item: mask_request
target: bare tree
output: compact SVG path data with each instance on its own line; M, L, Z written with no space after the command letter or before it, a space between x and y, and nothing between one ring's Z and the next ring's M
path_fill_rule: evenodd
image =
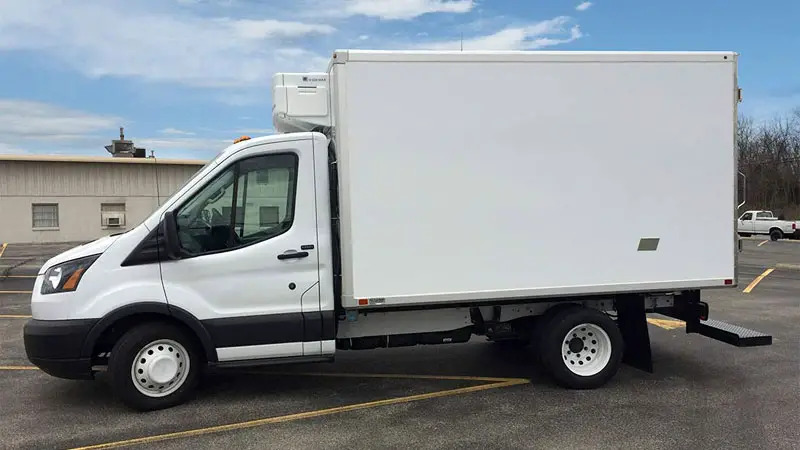
M771 120L757 124L750 118L741 115L738 122L738 137L739 170L746 175L747 183L746 201L753 208L770 209L791 219L800 217L800 107L788 115L778 116Z

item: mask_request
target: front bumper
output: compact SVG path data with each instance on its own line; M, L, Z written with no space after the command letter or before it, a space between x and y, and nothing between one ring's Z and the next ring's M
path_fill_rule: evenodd
M44 372L55 377L69 379L92 379L91 358L81 355L82 347L87 335L97 322L97 319L57 320L40 320L32 319L25 324L23 334L26 353L29 360Z

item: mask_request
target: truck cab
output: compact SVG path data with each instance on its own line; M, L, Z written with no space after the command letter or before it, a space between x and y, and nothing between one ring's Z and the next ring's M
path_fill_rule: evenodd
M328 139L322 134L309 132L277 135L244 140L227 148L198 172L153 214L127 233L105 237L56 256L45 263L37 275L31 299L32 320L25 325L24 338L28 359L48 374L67 379L92 379L100 366L108 372L117 392L130 404L139 409L169 406L185 396L197 382L198 368L208 363L223 366L232 362L247 364L265 360L324 361L335 352L331 238L328 202Z
M749 210L742 214L738 219L737 226L737 230L740 236L763 235L768 235L772 241L776 241L785 237L793 235L797 233L797 223L789 221L781 220L774 216L773 212L768 210Z

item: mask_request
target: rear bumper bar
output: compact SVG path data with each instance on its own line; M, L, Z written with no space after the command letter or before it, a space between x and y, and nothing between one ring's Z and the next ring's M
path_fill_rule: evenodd
M701 321L693 326L694 331L690 331L689 327L687 322L687 333L697 333L707 337L739 347L745 347L764 346L772 344L772 336L764 333L739 326L716 320L710 319L709 320Z
M655 311L661 314L681 320L686 323L686 332L699 334L738 347L745 347L764 346L772 344L772 336L761 332L709 318L709 307L707 303L700 301L700 291L689 291L675 296L675 306Z

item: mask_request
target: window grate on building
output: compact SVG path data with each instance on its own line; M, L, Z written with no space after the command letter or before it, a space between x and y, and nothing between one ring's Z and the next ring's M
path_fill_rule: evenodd
M32 204L32 226L35 229L50 228L59 228L59 213L58 204Z

